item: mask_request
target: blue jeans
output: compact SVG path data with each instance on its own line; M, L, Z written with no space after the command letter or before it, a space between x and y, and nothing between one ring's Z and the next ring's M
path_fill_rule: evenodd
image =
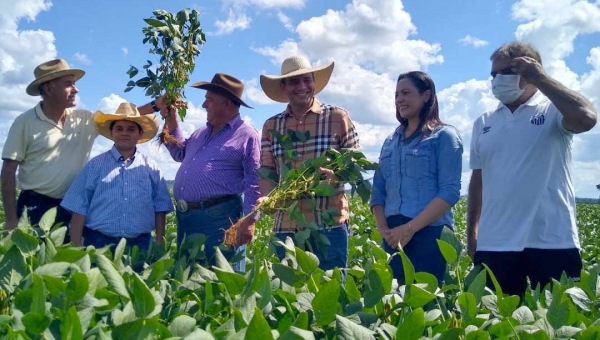
M345 223L338 227L319 230L319 233L325 235L329 241L330 245L323 245L325 252L320 250L315 239L312 235L309 239L312 248L320 263L318 267L325 271L337 267L343 269L347 267L348 255L348 240L349 236L348 225L349 224ZM275 234L281 241L285 242L285 240L288 236L294 239L294 233L277 233ZM276 249L276 254L281 261L285 256L285 248L279 245Z
M444 226L432 226L430 225L415 233L411 240L403 249L409 259L413 265L416 272L427 272L435 276L439 283L443 282L446 266L446 262L439 248L436 240L440 238ZM402 261L399 255L395 255L392 259L390 263L394 276L398 281L398 285L405 285L405 281ZM386 219L389 227L393 229L409 222L412 219L401 215L394 215ZM384 239L383 244L384 250L391 255L398 252L389 246Z
M176 211L177 223L177 242L178 248L180 248L184 237L195 234L202 234L207 237L204 250L207 260L206 265L215 265L215 247L219 246L223 243L224 235L224 229L229 229L231 225L237 221L242 215L242 202L240 197L232 199L205 209L197 209L184 212ZM232 248L228 249L220 248L223 254L229 261L237 254L242 259L232 264L235 271L245 273L245 245L236 249Z
M111 244L115 246L120 242L121 238L119 237L112 237L104 234L98 231L84 227L83 234L83 243L86 247L91 245L97 248L101 248L107 245ZM139 250L147 251L149 247L152 238L150 233L142 234L135 238L126 238L126 252L131 250L134 246L138 246Z

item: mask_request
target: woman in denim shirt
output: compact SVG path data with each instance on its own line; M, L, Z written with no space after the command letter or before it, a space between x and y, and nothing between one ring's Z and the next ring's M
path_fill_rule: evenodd
M380 169L376 171L374 177L372 197L370 205L380 233L384 240L383 245L387 253L394 254L400 245L414 266L416 272L423 271L435 275L439 283L443 280L446 264L436 242L445 226L453 229L454 221L451 207L459 200L461 180L463 147L461 139L456 129L443 123L440 119L435 86L430 76L422 72L415 71L401 74L398 79L395 96L396 116L401 125L387 138L382 147L380 159ZM405 284L401 260L399 256L394 256L390 264L399 284Z

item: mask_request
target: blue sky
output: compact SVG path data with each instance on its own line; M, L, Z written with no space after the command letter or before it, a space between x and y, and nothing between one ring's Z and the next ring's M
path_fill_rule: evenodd
M255 110L243 109L241 115L259 130L266 119L282 110L283 106L268 101L260 89L258 78L260 74L278 74L283 59L294 54L306 55L314 65L335 61L336 67L328 87L318 96L322 101L344 107L349 111L358 129L364 151L371 159L376 159L383 140L396 126L393 96L397 74L411 70L422 70L431 74L437 86L442 119L458 128L465 144L463 193L468 185L468 148L473 120L485 110L493 108L498 104L490 93L489 77L490 67L489 54L502 43L518 39L529 41L540 49L547 72L568 86L584 94L599 108L600 102L600 0L562 0L478 1L365 0L341 1L294 0L126 1L107 0L100 2L30 0L0 0L0 91L5 94L0 99L0 146L4 143L7 130L14 117L35 105L37 98L27 96L24 89L32 79L34 67L41 62L57 57L65 58L71 66L86 69L86 76L77 84L80 90L79 107L112 111L122 100L142 104L148 101L139 89L123 93L128 77L124 72L132 65L141 67L147 59L156 60L142 43L143 18L151 17L153 9L161 8L173 12L187 7L201 11L200 20L207 38L191 81L211 80L215 72L227 72L243 80L246 85L245 98ZM600 126L588 133L576 136L573 147L573 177L577 195L581 197L599 197L595 185L600 182ZM204 91L188 88L186 92L191 108L183 127L188 134L205 123L205 114L201 107ZM178 165L171 160L165 149L153 144L145 144L140 148L158 161L168 179L174 178ZM99 136L94 149L94 155L108 149L111 143Z

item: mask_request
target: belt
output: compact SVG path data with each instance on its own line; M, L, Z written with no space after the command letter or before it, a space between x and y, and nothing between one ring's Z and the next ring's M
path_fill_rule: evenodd
M233 199L235 198L239 198L239 195L223 195L225 196L220 196L212 198L199 202L187 202L183 199L177 200L176 204L177 210L181 212L185 212L189 210L202 210Z
M135 237L120 237L110 236L103 233L97 230L89 228L90 227L85 226L84 228L83 235L85 237L87 233L88 238L89 237L95 237L100 236L113 241L117 244L119 242L121 238L125 238L127 240L135 240L141 237L149 236L152 234L150 233L142 233Z

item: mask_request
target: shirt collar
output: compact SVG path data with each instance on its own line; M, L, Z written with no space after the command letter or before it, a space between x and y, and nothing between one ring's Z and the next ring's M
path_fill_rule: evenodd
M36 105L35 110L36 114L38 118L44 121L46 121L54 125L56 125L56 122L47 117L43 111L42 105L42 101L41 101Z
M536 106L538 105L544 100L545 96L539 90L535 90L537 91L524 103L520 105L523 106ZM498 105L497 110L496 108L497 111L505 107L507 108L507 107L504 103L500 102Z
M309 108L304 114L309 113L307 112L312 112L316 114L321 114L321 104L318 100L317 98L313 98L313 102ZM290 116L292 115L292 111L291 106L292 105L288 104L285 110L285 113Z
M109 151L110 155L116 160L114 161L124 161L123 157L118 150L117 150L115 145L113 144L112 148ZM137 148L136 149L136 150L131 158L131 160L134 160L138 153L139 152Z
M231 127L229 128L234 128L243 122L239 113L237 115L225 124L225 125ZM211 127L213 126L211 123L207 122L207 126Z

